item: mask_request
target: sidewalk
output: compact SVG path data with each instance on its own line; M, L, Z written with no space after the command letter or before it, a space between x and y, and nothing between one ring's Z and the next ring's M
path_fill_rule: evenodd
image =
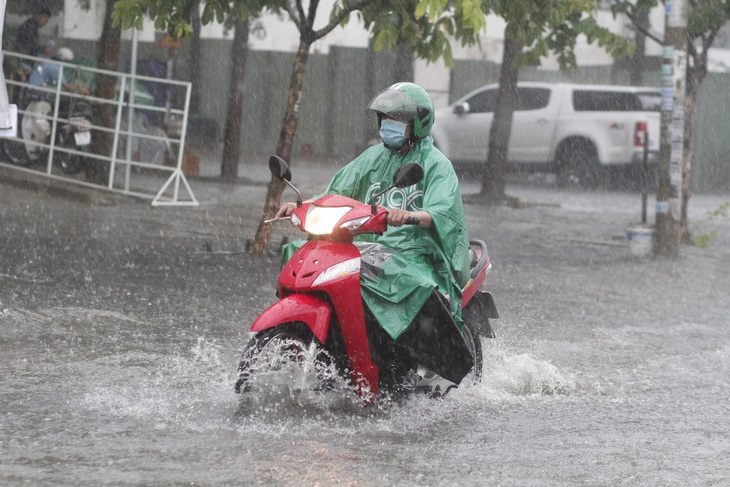
M223 142L211 139L189 139L186 145L186 152L197 155L200 159L200 172L196 179L211 179L215 180L220 178L223 149ZM306 157L294 155L291 162L293 177L305 181L329 173L325 184L337 170L349 161L344 160L340 161L329 158L319 158L315 156ZM270 173L268 167L268 159L273 153L273 148L271 154L252 154L241 151L239 158L238 177L240 183L265 184L270 180ZM296 169L307 168L307 172ZM311 174L313 170L317 175Z

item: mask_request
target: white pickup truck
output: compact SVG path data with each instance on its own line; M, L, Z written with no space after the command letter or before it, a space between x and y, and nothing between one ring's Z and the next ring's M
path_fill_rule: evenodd
M633 179L639 177L644 153L644 137L648 130L648 161L650 170L655 174L658 159L660 127L659 101L661 92L657 89L622 86L532 82L519 82L517 88L517 98L508 152L509 169L554 172L558 177L558 184L574 182L589 186L600 181L602 177L612 173L627 175ZM498 85L494 84L482 87L468 94L448 107L436 111L432 132L436 146L459 168L486 164L489 134L497 98Z

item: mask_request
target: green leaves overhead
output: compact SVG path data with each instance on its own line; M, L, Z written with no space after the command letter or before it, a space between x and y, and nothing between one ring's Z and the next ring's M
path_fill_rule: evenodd
M407 46L419 57L431 61L443 58L447 65L453 64L451 45L452 40L466 46L478 44L480 35L486 31L486 15L492 13L502 17L507 22L507 34L520 39L525 47L518 61L523 64L538 64L541 57L553 52L557 54L560 65L567 69L575 66L574 48L578 37L584 34L589 42L596 42L614 56L624 56L631 52L631 42L597 25L592 15L598 0L337 0L327 18L332 25L315 32L312 28L319 4L318 0L244 0L118 0L112 18L124 28L141 28L143 20L147 15L154 20L155 28L166 31L177 37L189 35L192 31L190 24L190 9L203 5L201 21L205 24L214 22L222 23L232 15L245 16L266 11L287 14L300 30L303 37L309 40L322 38L337 25L346 25L354 12L372 34L375 50L391 49L399 45ZM728 8L723 0L704 0L718 8ZM709 10L703 23L712 21L714 9Z
M536 65L540 63L540 59L552 52L557 56L558 63L561 69L574 69L576 65L575 46L579 36L584 35L588 43L597 43L615 57L619 58L627 55L634 49L631 41L598 25L593 15L597 5L597 0L492 0L490 4L490 11L504 19L507 23L506 35L521 40L525 47L518 58L520 65Z
M381 1L369 3L360 10L360 18L373 36L375 50L391 49L399 45L405 45L420 58L432 61L442 58L447 66L453 65L453 57L450 41L455 40L463 45L472 45L478 43L479 35L486 30L486 16L483 3L478 0L406 0L402 1Z
M192 9L203 5L201 20L202 24L217 23L224 23L233 16L246 17L249 11L259 12L269 3L272 9L283 2L266 2L260 0L236 1L232 2L224 0L117 0L112 17L115 24L120 25L124 29L133 28L142 29L144 18L149 18L153 20L156 29L168 32L175 37L180 37L192 34L192 28L190 22Z
M696 38L708 32L716 32L726 24L730 18L730 3L726 0L696 0L690 2L692 6L688 24L689 34L691 38Z
M166 31L178 38L192 33L190 22L190 11L198 2L191 0L117 0L112 16L113 22L124 29L133 28L142 29L145 17L153 18L155 29Z
M465 45L477 43L479 34L484 32L486 27L485 0L336 0L328 18L331 24L317 31L313 31L314 20L319 4L318 0L238 0L234 1L218 0L118 0L113 16L114 21L125 29L132 27L141 28L144 18L148 16L154 20L155 28L166 31L177 37L191 34L190 9L203 4L201 20L203 24L215 22L222 23L232 15L246 16L251 13L257 14L264 10L286 14L298 27L303 38L311 41L323 37L337 25L344 25L349 21L352 13L356 12L372 35L376 49L391 49L399 45L406 45L419 56L430 61L443 57L448 65L453 63L450 43L453 39Z

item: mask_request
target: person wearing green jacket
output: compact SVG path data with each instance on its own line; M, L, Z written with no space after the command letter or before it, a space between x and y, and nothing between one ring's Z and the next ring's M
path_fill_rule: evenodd
M376 113L382 143L371 147L336 173L323 194L339 194L370 204L373 196L392 184L394 172L405 164L415 162L422 166L425 175L418 184L405 188L392 188L373 203L388 208L388 229L383 235L361 235L356 237L362 256L361 285L365 304L379 324L396 344L416 319L419 312L430 300L446 310L446 320L451 315L453 325L460 329L463 325L461 318L461 291L469 279L469 240L458 181L451 162L435 147L430 133L434 120L434 108L431 98L423 88L413 83L396 83L380 93L368 104L367 109ZM285 263L304 242L289 243L282 251ZM285 203L276 214L276 218L290 215L297 206L293 203ZM419 225L404 225L410 216L419 217Z

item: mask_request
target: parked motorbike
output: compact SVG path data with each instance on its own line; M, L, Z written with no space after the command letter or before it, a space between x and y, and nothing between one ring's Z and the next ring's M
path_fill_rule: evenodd
M20 166L32 166L46 162L50 148L53 123L53 106L44 98L45 94L31 88L25 88L21 93L21 106L26 106L19 129L19 137L2 139L2 152L12 164ZM70 175L78 173L85 167L87 158L80 153L87 152L91 141L91 108L89 104L72 98L66 105L60 107L56 126L53 163L62 169L63 173Z
M374 243L354 242L354 236L361 234L381 234L387 230L387 209L339 195L327 195L304 205L299 192L291 183L291 171L280 157L272 156L268 162L272 173L291 187L298 194L297 207L290 218L292 224L308 234L308 240L283 267L278 278L278 301L267 309L252 323L251 330L255 334L245 348L238 368L237 393L248 393L256 389L255 374L263 369L269 372L285 364L305 363L308 356L325 366L334 366L338 373L354 390L365 405L372 403L378 393L422 392L438 398L458 386L468 374L476 382L482 375L482 356L481 337L495 337L488 319L498 317L492 294L481 289L491 265L486 244L479 240L471 240L471 273L462 298L464 325L460 331L451 318L446 300L436 291L406 332L395 342L389 337L363 305L360 280L369 264L366 260L372 255ZM392 185L373 197L372 201L393 187L403 188L415 184L423 178L423 170L419 164L406 164L396 172ZM418 218L410 218L407 224L418 224ZM326 389L327 377L318 375Z

